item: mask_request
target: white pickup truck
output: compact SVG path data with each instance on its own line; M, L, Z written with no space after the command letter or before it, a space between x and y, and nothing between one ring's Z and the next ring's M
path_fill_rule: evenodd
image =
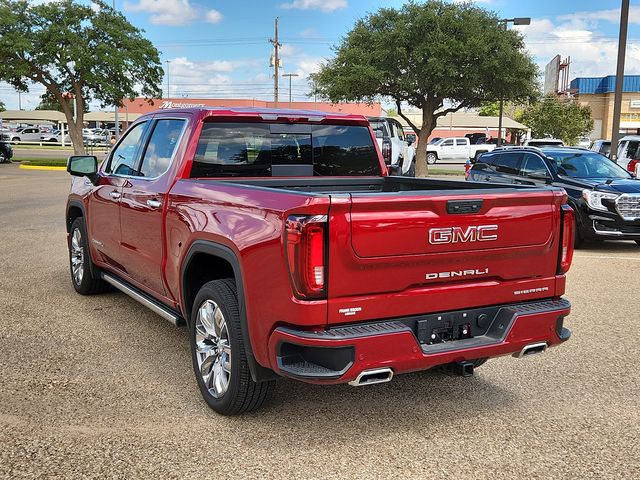
M389 166L394 166L400 168L401 175L415 177L415 149L412 145L412 141L408 140L404 132L403 126L396 120L388 117L367 117L370 123L376 137L377 142L381 150L385 163Z
M463 163L468 159L476 159L479 155L493 150L497 146L492 144L487 144L471 145L469 138L463 137L455 138L443 138L433 143L427 144L427 163L432 165L439 161L443 161L452 162L459 161Z

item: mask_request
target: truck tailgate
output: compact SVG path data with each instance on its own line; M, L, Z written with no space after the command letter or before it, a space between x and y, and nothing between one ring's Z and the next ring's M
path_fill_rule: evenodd
M565 199L563 190L543 188L517 191L513 189L456 193L423 192L380 194L352 194L347 198L333 198L331 210L328 295L329 299L328 323L342 323L364 320L379 319L542 298L555 295L560 231L561 205Z

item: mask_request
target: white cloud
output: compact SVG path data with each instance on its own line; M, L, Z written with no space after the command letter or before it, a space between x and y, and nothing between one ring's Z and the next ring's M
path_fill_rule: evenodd
M615 23L619 23L620 19L620 9L607 9L605 10L576 12L571 14L561 15L556 18L560 21L565 21L602 22L600 21ZM629 16L629 24L640 24L640 11L637 9L630 9Z
M310 27L298 33L300 34L298 35L303 38L313 38L318 37L318 33L316 29L314 27Z
M347 6L347 0L293 0L293 2L281 4L280 7L286 9L318 10L326 13L330 13L336 10L348 7Z
M527 48L534 56L542 72L544 72L544 66L555 56L559 54L562 58L571 57L570 80L577 77L615 75L615 60L617 56L617 35L603 35L592 24L591 29L583 14L561 16L554 20L548 19L534 19L530 26L513 27L524 35ZM626 74L640 74L640 42L627 42Z
M179 26L186 25L200 19L204 19L205 22L212 23L219 23L222 19L222 14L216 10L212 9L208 9L198 4L191 3L190 0L140 0L136 3L125 1L124 8L126 11L137 12L145 12L150 14L150 22L156 25Z

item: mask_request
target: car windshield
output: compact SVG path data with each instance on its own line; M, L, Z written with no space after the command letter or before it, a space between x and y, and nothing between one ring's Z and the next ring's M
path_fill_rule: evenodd
M612 161L602 155L594 152L580 151L568 151L546 150L544 152L547 157L552 160L557 170L559 175L575 178L615 178L620 179L633 177L629 173Z
M373 131L376 136L377 137L386 136L386 134L385 125L383 121L371 121L370 124Z
M441 140L443 138L439 137L436 137L432 139L429 142L429 144L434 144Z

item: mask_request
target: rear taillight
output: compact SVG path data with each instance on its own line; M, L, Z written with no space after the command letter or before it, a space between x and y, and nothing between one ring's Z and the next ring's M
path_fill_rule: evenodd
M384 139L382 143L382 154L384 161L387 165L391 164L391 143L389 139Z
M637 175L638 171L637 171L639 167L637 166L640 164L640 160L636 159L634 159L629 162L627 166L627 170L633 175Z
M285 229L285 244L289 273L294 295L298 298L309 300L326 298L326 235L327 217L323 215L309 216L292 215L287 218Z
M567 273L571 265L574 249L575 223L575 214L573 209L569 205L565 204L562 207L562 219L561 242L561 248L559 257L558 274L563 274Z

